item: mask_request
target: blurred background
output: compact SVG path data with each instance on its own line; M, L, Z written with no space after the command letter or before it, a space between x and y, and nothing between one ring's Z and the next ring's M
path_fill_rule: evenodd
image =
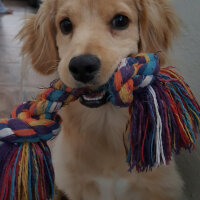
M57 77L57 73L48 77L44 77L37 74L32 70L28 61L19 55L21 44L14 38L15 36L22 26L27 15L36 12L41 2L40 0L4 0L3 2L5 6L13 10L13 14L0 14L0 118L8 116L13 106L14 105L35 96L35 95L40 89L42 87L48 86L50 81ZM185 79L189 84L199 102L200 100L200 0L173 0L172 3L176 12L180 17L183 23L180 36L174 43L173 47L170 52L171 56L171 60L169 64L170 65L176 66L177 70ZM187 152L182 152L180 156L176 156L177 164L179 170L185 182L185 189L184 187L185 197L182 199L193 200L200 200L200 149L197 143L197 150L191 154Z

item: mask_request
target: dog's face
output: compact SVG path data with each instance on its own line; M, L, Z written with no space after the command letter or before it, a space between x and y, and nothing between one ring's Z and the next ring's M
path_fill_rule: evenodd
M30 55L34 68L38 71L44 74L48 74L57 69L61 80L68 86L73 88L86 87L96 88L107 82L121 59L130 55L134 55L140 51L153 52L158 51L162 51L164 56L170 45L172 36L176 33L177 29L176 18L170 6L166 0L45 0L37 15L31 16L26 24L20 33L21 37L24 41L22 53ZM162 62L165 60L162 57Z
M90 85L96 87L106 83L114 71L120 59L131 54L136 54L138 50L139 33L138 26L138 12L133 0L85 0L60 0L56 17L56 42L58 49L60 61L58 65L58 70L60 77L65 84L71 87L83 87L86 85Z

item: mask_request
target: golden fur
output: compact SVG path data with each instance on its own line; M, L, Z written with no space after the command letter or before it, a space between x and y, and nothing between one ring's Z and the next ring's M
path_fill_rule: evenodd
M167 52L171 44L173 36L175 36L178 30L178 21L171 6L167 0L45 0L39 10L38 14L30 16L19 35L23 43L22 53L29 56L35 69L42 74L49 74L57 70L62 81L70 87L79 87L84 86L82 83L75 81L69 72L68 65L72 57L83 54L92 54L96 55L100 58L102 65L98 75L90 86L97 87L106 82L113 72L116 65L123 57L140 52L149 52L162 51L161 56L162 65L166 62ZM61 133L56 140L53 150L53 159L55 170L56 180L56 184L59 190L63 191L72 200L115 200L178 200L181 194L183 183L177 171L173 159L169 166L159 168L147 173L127 172L128 167L125 161L125 153L122 141L122 134L125 128L127 122L128 114L127 109L118 109L109 104L103 106L95 109L91 109L83 106L77 101L66 107L60 112L63 120ZM122 31L112 29L109 24L110 20L117 14L121 14L125 15L130 19L130 23L127 29ZM67 17L73 22L73 32L67 35L62 34L59 27L60 21Z

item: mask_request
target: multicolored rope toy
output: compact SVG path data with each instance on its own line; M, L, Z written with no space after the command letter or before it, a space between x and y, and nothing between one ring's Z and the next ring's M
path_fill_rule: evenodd
M127 152L127 161L130 166L130 172L134 167L139 171L144 171L163 164L168 164L172 156L172 152L179 153L182 148L189 149L194 148L195 142L200 129L200 107L188 86L184 81L182 77L173 71L172 67L160 69L158 54L140 54L133 58L131 57L123 59L119 64L115 72L106 84L97 90L104 90L109 94L108 99L114 106L123 107L129 107L130 118L128 124L129 129L128 134L123 136L128 138L129 146L125 145ZM0 200L53 199L54 191L54 173L51 158L51 154L46 142L58 135L61 121L57 113L62 107L76 100L82 95L94 92L86 88L76 89L71 89L66 86L59 80L51 83L50 87L46 89L38 96L36 100L26 102L15 107L11 114L11 118L0 121Z

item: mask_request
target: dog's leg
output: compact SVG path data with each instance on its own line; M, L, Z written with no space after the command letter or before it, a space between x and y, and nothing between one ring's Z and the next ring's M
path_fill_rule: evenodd
M136 174L138 173L134 172L136 176L131 179L130 185L127 191L118 199L116 200L148 200L180 200L182 196L182 191L184 183L183 182L176 168L176 165L174 159L172 159L170 165L166 166L161 166L158 168L153 170L152 172L142 173Z

